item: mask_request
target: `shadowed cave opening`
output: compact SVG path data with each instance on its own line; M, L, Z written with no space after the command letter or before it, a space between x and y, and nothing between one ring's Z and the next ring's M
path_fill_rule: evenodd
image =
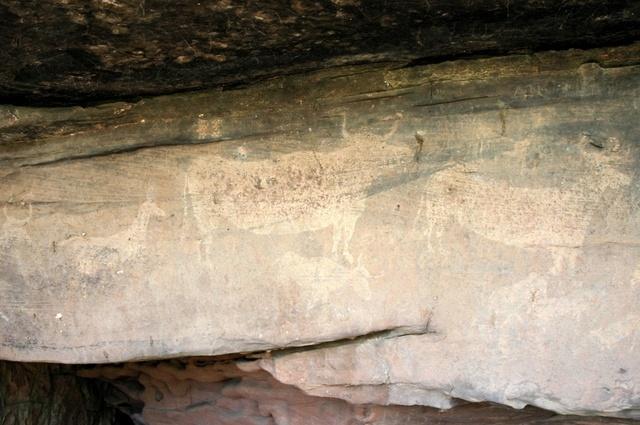
M134 421L130 418L132 417L127 414L122 412L121 410L117 409L115 413L114 421L114 425L135 425Z

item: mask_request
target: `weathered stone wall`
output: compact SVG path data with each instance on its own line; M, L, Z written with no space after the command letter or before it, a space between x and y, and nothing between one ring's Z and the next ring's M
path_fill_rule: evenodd
M179 95L81 108L0 107L0 359L96 363L196 355L215 355L307 346L306 350L279 353L260 364L279 381L297 386L309 394L363 403L449 407L455 399L496 402L518 407L529 404L564 413L638 417L640 405L640 185L640 133L638 44L624 48L561 52L464 61L398 69L384 65L338 68L302 76L279 78L242 90Z
M607 418L559 416L551 412L531 407L520 410L483 403L457 403L456 407L446 410L417 406L387 406L371 404L352 404L336 398L312 396L293 386L280 383L260 368L256 359L252 359L188 358L150 362L95 366L80 366L22 363L0 361L0 425L215 425L421 425L425 424L528 425L538 424L573 425L632 425L634 421Z
M442 410L418 406L389 406L366 404L351 404L340 399L307 395L296 387L280 383L260 368L256 362L225 360L206 358L189 358L170 361L103 366L80 371L81 375L113 382L133 403L142 406L141 411L132 415L136 422L145 425L221 424L230 425L420 425L428 424L523 425L598 425L633 425L635 421L598 418L559 416L551 412L529 407L522 410L517 410L494 405L461 403L452 409Z

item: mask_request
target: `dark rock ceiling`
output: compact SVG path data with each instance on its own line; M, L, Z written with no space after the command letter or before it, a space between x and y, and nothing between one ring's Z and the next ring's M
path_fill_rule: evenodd
M0 0L0 62L0 102L19 104L73 104L215 87L228 87L275 75L349 63L392 61L400 63L425 62L475 55L500 54L547 49L584 48L627 43L640 39L640 0L310 0Z

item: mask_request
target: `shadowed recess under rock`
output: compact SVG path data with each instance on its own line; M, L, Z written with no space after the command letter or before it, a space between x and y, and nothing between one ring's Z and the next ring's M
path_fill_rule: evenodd
M339 399L310 396L295 387L280 383L258 367L254 361L210 358L185 358L173 360L88 367L0 362L0 425L290 425L552 425L632 425L633 421L616 419L560 416L550 412L530 407L519 410L487 404L464 403L445 411L417 406L384 406L372 404L351 404Z
M145 96L223 86L230 87L271 76L346 64L388 61L403 66L417 59L421 63L481 54L499 54L546 49L587 48L631 42L640 38L640 3L636 0L407 0L402 1L364 0L199 0L112 0L96 1L74 0L40 0L36 1L0 0L0 63L0 102L19 104L59 104L84 103L121 97Z

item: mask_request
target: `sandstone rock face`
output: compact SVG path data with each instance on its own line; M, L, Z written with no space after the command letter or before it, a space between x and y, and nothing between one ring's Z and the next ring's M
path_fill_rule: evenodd
M560 416L548 411L530 407L520 410L483 403L462 403L452 409L442 410L418 406L388 406L369 404L354 404L335 398L311 396L296 387L280 383L260 368L255 360L239 359L233 360L207 357L102 366L95 367L17 363L0 361L0 424L7 425L224 425L417 425L428 424L524 425L528 424L583 425L609 424L618 425L636 423L628 420L605 418Z
M518 407L529 404L564 413L638 417L640 405L640 75L638 47L464 61L400 69L385 66L341 68L310 75L278 79L243 90L180 95L86 108L51 109L0 107L0 359L100 363L195 355L215 355L308 346L306 350L279 353L260 364L280 382L297 386L309 394L363 403L450 407L456 399L496 402Z
M571 417L561 417L550 412L534 408L518 410L484 404L464 404L449 410L443 410L414 406L386 406L366 404L351 404L335 398L311 396L292 386L282 384L259 368L255 362L218 361L208 358L192 358L148 363L131 363L114 366L105 366L81 371L80 375L114 382L129 398L127 402L142 406L141 411L131 416L137 423L147 425L203 425L214 424L237 425L362 425L485 424L519 425L548 424L564 425L631 424L635 422L624 420Z

